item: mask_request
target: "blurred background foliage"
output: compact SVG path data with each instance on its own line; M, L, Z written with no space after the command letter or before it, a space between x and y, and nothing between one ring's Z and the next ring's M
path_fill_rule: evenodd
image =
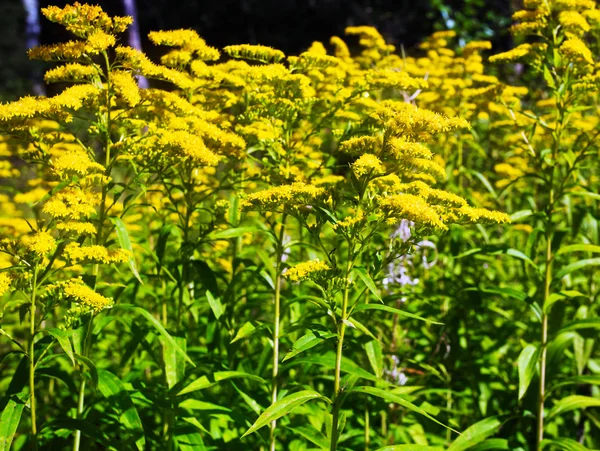
M147 42L147 33L153 30L187 28L195 29L209 44L220 48L242 42L267 45L283 50L287 54L298 54L315 40L327 41L331 35L342 35L345 27L355 25L374 25L390 43L409 50L434 31L451 28L457 32L460 42L482 39L491 40L494 46L493 52L503 51L511 47L511 38L507 31L511 15L521 2L513 0L239 0L199 1L145 0L137 3L138 17L142 38L142 47L152 57L153 46ZM2 32L0 43L0 101L13 100L31 92L37 74L41 72L38 65L28 60L26 53L26 14L23 0L1 0L0 5L0 25ZM69 38L60 27L42 20L40 43L52 43ZM101 0L97 3L111 15L125 15L123 0ZM40 1L39 8L51 4L63 7L68 1Z

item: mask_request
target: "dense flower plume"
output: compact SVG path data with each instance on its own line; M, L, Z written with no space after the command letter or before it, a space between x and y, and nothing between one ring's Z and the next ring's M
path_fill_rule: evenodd
M591 431L599 421L578 408L597 406L598 360L595 337L598 286L591 272L600 262L593 255L578 259L573 255L598 253L597 173L600 10L589 0L526 0L511 29L520 45L488 58L489 41L456 44L455 31L437 31L411 53L401 55L374 27L353 25L327 42L314 42L298 56L265 46L244 44L214 49L194 30L151 31L156 59L120 43L132 18L108 16L99 6L77 4L41 9L45 17L74 35L70 41L29 49L29 57L50 63L43 79L63 90L51 97L27 97L0 105L0 348L3 356L0 445L22 449L263 449L275 450L400 449L586 449L600 443L562 431ZM505 84L501 68L524 63L523 83ZM146 77L153 87L140 89L137 77ZM556 367L564 354L572 361Z

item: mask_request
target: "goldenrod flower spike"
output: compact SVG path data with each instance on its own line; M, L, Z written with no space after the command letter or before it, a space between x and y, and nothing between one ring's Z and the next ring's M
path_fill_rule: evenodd
M232 45L224 47L223 51L233 58L239 58L262 62L265 63L277 63L285 58L285 54L281 51L268 46L258 45L243 44L239 45Z
M309 279L313 279L319 275L331 269L326 263L318 260L313 260L300 263L290 268L282 274L293 283L295 283Z

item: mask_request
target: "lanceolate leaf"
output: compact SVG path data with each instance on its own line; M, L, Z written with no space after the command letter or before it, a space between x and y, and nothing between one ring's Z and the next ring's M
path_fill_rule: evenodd
M184 358L189 363L194 367L196 366L187 354L176 342L159 321L151 314L146 310L140 307L127 304L118 304L111 310L126 310L142 316L146 319L169 344L172 348Z
M585 259L577 261L566 266L559 270L555 277L556 279L560 279L566 275L578 270L589 267L594 266L600 266L600 258L592 258L588 259Z
M451 445L446 451L463 451L469 449L473 446L483 441L498 431L502 425L502 422L496 417L490 417L474 424L462 433Z
M328 449L330 444L328 439L323 433L319 431L309 424L307 423L306 425L302 425L291 428L288 428L296 434L304 438L322 449Z
M123 425L135 438L137 436L136 445L139 450L144 450L145 446L145 437L142 423L136 408L132 401L130 396L120 379L109 371L100 369L98 373L99 378L98 387L103 396L108 399L110 403L122 412Z
M403 398L399 395L378 388L367 386L359 386L347 391L347 393L359 393L366 394L384 399L384 400L398 404L407 409L419 414L444 427L458 433L458 432L442 423L429 414L424 410Z
M279 400L270 406L243 435L242 438L254 432L273 421L285 416L297 407L313 399L322 399L330 402L329 400L317 392L312 390L304 390L287 396Z
M11 397L7 402L0 416L0 451L9 451L16 431L20 421L25 404L21 402L15 397Z
M326 340L337 336L337 334L331 333L322 333L316 334L312 331L309 331L308 333L298 339L294 344L291 350L284 356L283 362L290 359L295 356L313 347Z
M555 439L546 439L542 441L541 446L541 450L551 447L554 449L569 451L588 451L588 448L587 448L578 442L572 439L566 438L559 438Z
M548 416L549 419L567 412L578 409L583 409L589 407L596 407L600 406L600 399L586 396L577 395L573 395L562 399L557 402L551 410Z
M398 445L388 446L380 448L375 451L442 451L443 449L442 447L430 446L410 444L408 445Z
M378 301L382 302L381 296L374 282L371 277L364 268L355 267L353 270L365 284L369 290L374 296Z
M223 371L219 372L215 372L210 379L205 375L198 378L184 388L176 394L179 396L210 387L221 381L229 379L246 379L261 383L265 383L265 380L258 376L249 373L238 371Z
M112 221L115 226L116 231L119 244L123 249L127 250L130 254L128 262L133 274L140 283L143 284L138 271L132 247L129 235L125 224L121 218L112 218Z
M529 344L521 352L518 359L519 388L518 399L522 399L525 394L534 374L539 355L539 350L536 346Z
M369 310L378 310L396 314L413 319L415 319L429 323L439 325L444 325L442 323L427 319L417 315L392 307L386 305L370 303L371 304L363 304L359 305L354 309L353 314L364 311Z

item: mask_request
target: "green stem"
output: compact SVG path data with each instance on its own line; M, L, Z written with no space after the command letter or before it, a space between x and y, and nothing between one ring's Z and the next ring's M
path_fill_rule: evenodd
M273 404L277 401L278 389L279 361L280 318L281 314L281 262L283 254L283 243L285 228L286 215L284 214L282 218L281 227L279 233L277 246L278 246L275 276L276 276L275 285L274 305L275 310L274 315L273 350L273 362L271 403ZM275 437L276 425L276 419L270 424L270 451L275 451L276 443Z
M81 377L78 394L77 413L76 417L79 421L82 419L85 405L85 394L86 380L82 373ZM86 326L86 330L82 348L83 356L88 357L91 345L91 332L93 328L93 316L92 314ZM74 451L79 451L81 440L81 431L76 428L72 449ZM94 265L94 273L97 273L97 265Z
M369 451L370 437L370 425L369 410L368 405L365 411L365 426L364 435L365 451Z
M29 370L30 401L31 421L32 449L36 450L38 449L37 436L36 413L35 390L35 356L34 341L36 330L36 323L35 319L36 313L36 295L37 289L38 267L37 262L34 267L32 286L30 313L30 328L29 353L29 362L30 366Z
M338 339L336 355L333 403L331 436L330 451L336 451L339 434L338 428L339 416L342 404L340 395L341 367L344 339L346 327L349 293L349 284L348 279L352 265L352 246L349 246L348 255L348 260L345 275L345 284L343 293L341 317L338 326Z
M546 237L546 254L545 258L546 268L545 272L544 295L542 322L541 341L540 376L539 384L538 397L537 434L537 449L541 451L541 444L544 438L544 408L546 392L546 374L547 354L548 332L548 315L544 309L550 295L550 291L552 279L552 235L549 230Z

